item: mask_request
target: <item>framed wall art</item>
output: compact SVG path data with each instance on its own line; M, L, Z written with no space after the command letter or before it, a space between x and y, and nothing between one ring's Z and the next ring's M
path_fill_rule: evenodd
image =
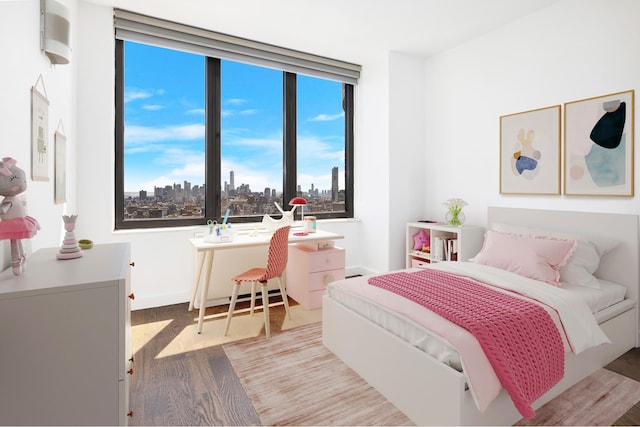
M565 153L564 193L569 196L573 195L586 196L617 196L630 197L634 195L634 90L622 92L566 103L564 108L565 120Z
M54 200L55 204L60 204L66 202L66 150L67 138L63 133L56 131L54 135L55 143L54 182Z
M527 194L560 195L560 147L561 133L560 129L561 115L561 105L547 107L508 115L500 116L500 194Z
M42 94L36 87L39 80L41 81L44 89L44 82L41 75L31 90L31 170L32 181L49 181L48 160L48 114L49 102L46 96L46 88Z

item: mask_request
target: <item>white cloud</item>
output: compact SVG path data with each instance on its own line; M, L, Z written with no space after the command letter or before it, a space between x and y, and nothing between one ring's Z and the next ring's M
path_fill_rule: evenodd
M187 140L204 139L205 133L205 128L204 124L189 124L185 125L160 127L137 126L133 125L125 125L125 143L128 148L137 144L159 142L170 140L178 140L182 141Z
M227 105L239 106L243 105L248 102L247 100L238 98L232 98L224 101L224 104Z
M127 183L128 191L137 191L144 188L149 194L153 192L154 187L164 187L168 185L172 186L175 183L183 185L184 181L188 181L193 185L201 186L204 182L205 170L204 160L201 155L199 160L186 157L179 159L183 162L178 166L168 170L164 174L139 182L131 182Z
M145 110L151 111L155 111L160 110L165 108L165 106L156 104L149 104L142 107Z
M222 117L228 117L236 115L246 116L253 115L259 113L260 110L254 109L234 110L236 109L223 109L221 113Z
M331 115L325 114L320 114L312 118L308 119L308 121L331 121L340 119L344 117L344 112L339 113Z
M127 103L131 101L149 98L153 96L153 91L148 90L136 89L131 88L127 90L124 95L124 102Z

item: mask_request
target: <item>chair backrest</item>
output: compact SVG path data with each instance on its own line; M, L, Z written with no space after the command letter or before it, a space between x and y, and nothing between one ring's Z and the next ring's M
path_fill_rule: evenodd
M280 228L275 231L270 241L266 271L264 281L281 275L286 267L288 259L288 242L290 226L286 226Z

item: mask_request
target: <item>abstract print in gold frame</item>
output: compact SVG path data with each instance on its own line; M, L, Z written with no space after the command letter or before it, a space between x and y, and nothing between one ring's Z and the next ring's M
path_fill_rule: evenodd
M557 105L499 117L500 119L500 194L527 194L560 195L560 146L561 134L560 130L561 114L561 106Z
M630 197L634 195L634 90L565 103L564 111L565 118L564 183L564 194L570 196L611 196Z

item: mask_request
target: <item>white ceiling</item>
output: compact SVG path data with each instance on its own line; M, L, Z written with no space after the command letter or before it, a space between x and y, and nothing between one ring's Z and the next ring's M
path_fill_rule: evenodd
M553 4L560 0L86 0L93 3L116 7L276 45L355 62L364 55L374 52L396 51L422 56L429 56L452 47Z

